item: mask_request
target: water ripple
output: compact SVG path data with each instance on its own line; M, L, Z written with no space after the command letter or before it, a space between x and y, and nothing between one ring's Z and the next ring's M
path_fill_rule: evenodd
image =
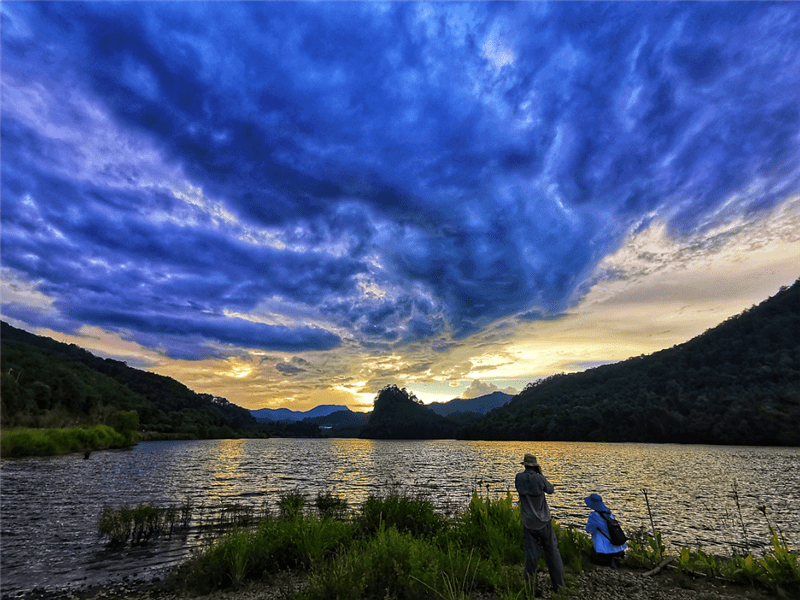
M496 498L510 492L524 452L535 453L557 491L548 499L556 519L582 528L589 513L582 499L591 492L599 492L628 529L651 526L642 490L647 489L653 520L669 546L703 546L707 551L729 553L732 546L740 547L745 536L754 549L769 542L767 523L756 507L766 505L771 522L781 530L792 548L800 547L800 475L797 470L800 449L631 444L330 440L273 439L269 440L213 440L178 442L144 442L132 449L93 453L89 461L80 456L2 460L0 560L3 596L34 587L60 587L149 575L185 559L191 550L208 542L195 532L153 544L114 550L105 545L96 527L103 509L149 502L159 506L178 505L190 500L198 507L234 502L249 504L259 510L267 500L274 509L281 494L298 489L312 500L318 493L331 492L346 498L350 507L359 507L371 493L383 493L395 485L424 495L442 509L465 508L474 489Z

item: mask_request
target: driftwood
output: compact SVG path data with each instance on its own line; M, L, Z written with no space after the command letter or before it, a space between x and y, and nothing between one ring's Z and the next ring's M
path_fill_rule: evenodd
M643 576L650 576L654 575L658 573L671 562L674 560L674 557L667 557L659 563L656 567L651 570L644 573Z

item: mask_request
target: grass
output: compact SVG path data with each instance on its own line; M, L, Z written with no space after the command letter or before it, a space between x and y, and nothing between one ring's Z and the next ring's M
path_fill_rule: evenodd
M625 564L636 567L654 567L664 555L671 558L681 572L691 575L701 575L725 580L753 587L760 587L774 593L779 597L800 597L800 558L796 552L790 550L787 544L770 525L772 535L771 548L759 559L751 553L743 556L735 554L730 557L719 557L706 552L701 548L691 549L682 546L671 556L665 554L660 532L656 531L655 537L648 534L645 541L635 538L629 541L629 550L626 556Z
M188 502L181 506L177 507L158 508L150 504L144 504L133 507L126 506L115 509L105 509L101 514L98 525L98 530L103 537L107 538L110 543L118 545L130 541L134 543L139 543L166 534L171 534L175 531L188 528L193 512L193 505Z
M303 574L308 582L305 590L286 595L296 600L407 600L463 600L479 595L506 600L527 600L538 595L550 584L543 561L539 561L539 577L531 583L524 577L521 516L511 496L491 499L474 494L468 506L448 519L437 513L426 498L392 491L384 496L371 496L359 509L345 513L343 502L326 492L310 502L296 490L279 497L277 514L264 513L257 523L236 527L193 556L178 570L178 586L204 594L238 587L250 581L273 581L288 572ZM751 554L720 559L697 549L681 548L670 557L658 531L633 531L624 564L630 568L651 569L666 555L684 573L706 575L772 591L781 597L800 593L800 565L798 557L769 525L773 533L772 548L760 559ZM581 590L577 575L587 567L591 540L583 531L556 523L554 527L565 568L566 587L552 598L580 596Z
M137 432L128 430L121 432L104 424L88 427L51 428L45 429L17 428L0 431L0 452L3 457L48 456L124 447L136 444L139 439Z
M205 551L196 555L181 568L178 579L185 588L204 594L236 587L249 580L268 580L287 570L299 570L308 574L308 588L295 596L297 600L338 599L366 600L370 598L463 600L477 593L495 594L502 598L531 598L534 588L524 578L521 518L511 496L494 500L474 495L465 511L448 519L437 513L430 502L423 497L393 492L369 497L360 509L342 518L341 505L326 493L322 501L307 505L302 495L294 491L280 496L278 515L265 517L256 528L239 529L219 539ZM586 548L588 537L572 528L558 528L566 565L583 565L579 556Z

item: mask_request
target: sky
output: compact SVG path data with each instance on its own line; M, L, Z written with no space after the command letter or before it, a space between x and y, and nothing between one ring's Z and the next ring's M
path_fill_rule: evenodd
M303 411L324 403L368 411L377 392L389 383L408 388L425 403L520 389L541 377L582 370L678 345L774 294L800 277L800 3L456 2L144 2L5 2L0 5L2 32L0 311L5 322L180 381L197 392L216 394L248 409L284 407Z

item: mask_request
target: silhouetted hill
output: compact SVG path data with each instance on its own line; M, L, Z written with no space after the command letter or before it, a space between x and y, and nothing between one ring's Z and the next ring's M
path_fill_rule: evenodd
M137 410L140 426L145 433L155 437L190 437L199 438L216 437L267 436L266 431L245 408L234 405L223 398L194 392L176 380L130 367L122 361L100 358L73 344L65 344L43 336L34 335L2 322L0 333L2 341L2 417L4 425L24 424L36 426L58 414L73 415L73 420L90 423L105 422L117 411Z
M304 419L304 421L314 423L322 427L330 427L334 428L349 427L360 427L368 423L371 413L354 412L346 408L323 416L311 417Z
M800 445L800 283L799 279L794 285L684 344L649 355L568 375L557 375L531 384L505 406L494 410L478 423L467 427L459 435L466 439L516 440L572 440L771 445Z
M368 422L362 429L359 437L366 439L442 439L454 437L458 425L444 417L439 416L423 404L411 393L394 385L383 387L376 398Z
M471 413L486 414L492 410L508 403L513 396L499 391L478 397L469 399L463 399L457 398L444 403L434 402L425 405L438 415L448 417L456 413Z
M272 409L267 408L252 410L248 411L259 421L301 421L305 419L325 416L335 412L349 409L342 405L320 405L308 411L294 411L286 408Z

